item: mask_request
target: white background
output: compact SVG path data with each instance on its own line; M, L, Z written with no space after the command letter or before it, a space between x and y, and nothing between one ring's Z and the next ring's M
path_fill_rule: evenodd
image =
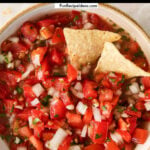
M139 23L150 36L150 3L109 3L112 5L120 9L126 13ZM27 8L32 6L33 5L38 4L36 3L4 3L0 3L0 28L3 25L10 19L18 13Z

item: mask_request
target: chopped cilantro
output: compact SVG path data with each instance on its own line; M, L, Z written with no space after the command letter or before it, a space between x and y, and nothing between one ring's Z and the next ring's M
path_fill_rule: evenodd
M118 112L122 113L124 110L122 107L122 106L117 105L116 108L117 108L117 112Z
M124 51L127 51L125 52L129 51L129 48L125 48Z
M31 25L30 27L31 31L33 28Z
M89 97L87 98L91 100L92 98L93 97Z
M125 41L130 41L130 40L127 36L123 35L122 35L121 39Z
M7 64L10 63L7 56L4 56L4 60Z
M57 37L61 37L61 35L59 34L57 34Z
M63 75L58 72L54 72L53 75L54 76L56 77L65 76Z
M56 80L54 79L50 80L53 82Z
M120 150L125 150L125 147L124 147Z
M111 78L109 79L113 82L117 81L115 80L117 79Z
M10 111L11 114L14 110L14 105L13 105Z
M140 48L138 51L139 52L137 52L133 55L136 57L144 57L144 54Z
M118 28L116 31L117 33L122 32L125 30L122 28Z
M115 27L116 25L114 22L113 26Z
M78 19L79 21L79 16L75 16L73 20L75 23Z
M132 105L131 110L137 112L137 109L133 106Z
M18 94L22 94L23 93L23 89L18 86L17 85L16 90Z
M102 134L96 134L95 139L98 139L102 137Z
M33 121L34 126L36 124L41 120L39 118L35 118Z
M111 141L110 138L106 137L108 138L104 141L106 142L110 142Z
M58 118L60 116L57 114L53 117Z
M103 111L106 111L107 109L105 105L103 106L102 107Z
M119 85L120 83L124 83L125 79L125 75L122 75L122 79L116 84Z
M7 142L11 142L10 141L13 137L13 135L7 135L3 138L5 138Z
M0 113L0 117L6 117L6 114L4 113Z
M48 106L49 104L49 99L53 97L49 95L45 96L41 101L42 105L44 106Z

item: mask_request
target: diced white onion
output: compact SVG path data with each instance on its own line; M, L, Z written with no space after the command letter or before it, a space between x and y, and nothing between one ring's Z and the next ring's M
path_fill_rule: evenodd
M56 91L54 87L50 87L48 90L48 95L54 96L53 95L55 92Z
M72 92L77 98L82 99L84 98L84 94L81 92L76 91L72 86L71 88L70 88Z
M32 116L30 116L28 117L29 127L32 128L33 128L32 124L33 120Z
M93 107L92 108L93 114L95 121L101 122L101 116L99 108Z
M82 12L82 23L84 24L88 22L88 13L86 12Z
M80 146L78 145L73 145L75 146L71 146L70 145L69 150L81 150Z
M74 110L74 105L72 104L69 105L68 106L67 104L66 109L70 110Z
M35 106L40 103L39 99L37 98L35 98L32 102L31 100L31 105L34 106Z
M129 87L130 91L134 94L135 94L139 93L140 89L139 90L139 86L137 82L132 83Z
M93 99L92 101L92 105L95 107L99 107L99 103L97 99Z
M35 55L33 60L32 60L34 65L36 66L40 66L40 55Z
M0 64L4 63L5 58L4 57L4 56L0 54Z
M77 82L74 87L74 89L78 91L82 91L82 84L79 82Z
M23 73L21 79L22 80L23 80L28 77L28 76L34 69L34 68L33 64L29 64L27 67L26 72Z
M33 87L32 85L32 90L37 97L38 97L44 92L44 88L42 87L40 83L35 84Z
M150 111L150 102L147 102L144 104L147 111Z
M115 94L119 96L123 93L122 92L120 89L118 89Z
M111 77L116 77L115 73L111 72L110 72L108 76Z
M23 108L24 107L20 105L16 105L15 108L22 110Z
M116 132L112 133L110 133L110 135L113 141L117 143L118 144L124 143L123 142L122 136L118 133Z
M53 95L53 97L59 98L60 94L60 92L59 91L55 91Z
M87 64L89 65L83 66L81 73L82 71L82 74L88 74L90 70L91 66L92 65Z
M15 67L18 67L21 63L21 61L19 60L15 60Z
M80 101L80 103L79 101L76 107L76 108L83 116L85 114L88 107L88 106L84 104Z
M8 40L12 42L17 43L19 42L19 38L17 37L10 37Z
M81 71L78 71L77 74L77 80L81 80L82 79L81 75Z
M17 150L26 150L28 149L24 146L21 146L17 147Z
M140 87L141 92L142 91L144 91L144 86L142 84Z
M19 137L16 137L14 142L15 144L19 144L21 140L20 139Z
M49 149L52 150L57 150L59 146L62 142L67 136L68 135L66 131L61 128L59 128L56 132L52 139L46 142L45 146Z
M13 56L10 50L7 55L8 60L10 63L13 59Z
M12 124L15 118L15 114L12 114L9 118L9 123Z
M81 133L81 137L86 137L86 135L88 127L89 126L85 125L84 126Z
M83 29L93 29L94 27L94 25L92 23L88 22L84 24Z
M146 95L142 92L141 92L137 95L141 98L144 98L145 96Z
M13 69L14 67L14 62L7 64L7 68L9 69Z
M122 113L121 116L124 118L128 118L129 117L126 113Z

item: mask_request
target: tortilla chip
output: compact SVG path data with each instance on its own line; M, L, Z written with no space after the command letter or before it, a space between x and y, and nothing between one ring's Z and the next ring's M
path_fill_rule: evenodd
M104 72L116 72L121 73L125 75L130 78L130 77L143 76L150 76L150 73L146 72L124 57L115 46L115 45L109 42L107 42L104 44L104 48L103 50L100 58L98 62L97 66L95 70L95 73Z
M120 35L116 33L106 31L94 30L83 30L76 29L64 28L64 35L66 40L68 51L69 58L72 65L79 69L81 67L79 66L85 65L89 63L93 63L97 60L100 55L104 45L104 42L109 41L107 42L112 42L116 41L120 39Z

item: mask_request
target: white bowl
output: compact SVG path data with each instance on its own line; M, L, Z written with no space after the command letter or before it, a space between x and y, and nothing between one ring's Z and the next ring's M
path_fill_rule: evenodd
M98 8L88 8L76 9L79 10L84 10L95 13L102 16L106 18L110 18L110 19L121 27L123 28L138 42L142 49L150 65L150 39L148 36L140 26L132 19L124 13L117 9L107 4L99 4ZM57 9L55 8L55 4L48 3L46 4L38 4L32 7L27 9L19 14L13 18L3 26L0 30L0 43L5 39L15 32L25 21L36 19L47 14L50 14L56 12L66 11L70 11L73 9ZM0 139L0 144L2 149L4 150L8 150L8 147L3 146L2 142Z

